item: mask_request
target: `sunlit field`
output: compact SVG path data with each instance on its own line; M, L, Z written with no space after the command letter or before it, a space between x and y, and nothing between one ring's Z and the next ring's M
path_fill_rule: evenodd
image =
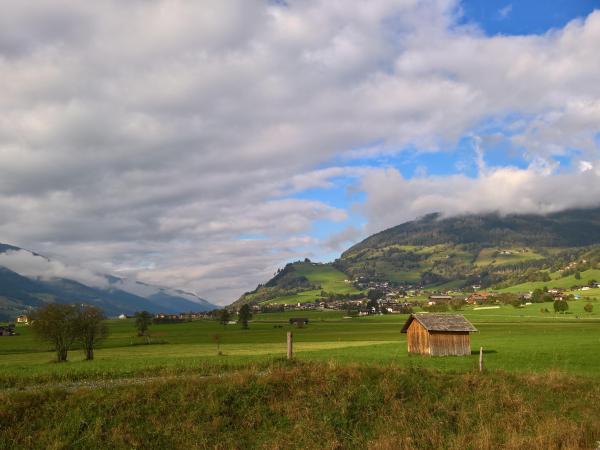
M214 321L206 320L177 324L152 325L150 343L136 336L132 320L115 320L110 322L110 337L98 348L94 361L83 361L83 351L74 349L69 354L69 361L61 364L53 363L54 355L46 345L35 340L27 326L19 327L20 336L0 338L0 381L4 387L56 380L98 379L180 373L198 370L212 372L231 366L241 366L249 363L262 364L285 356L287 331L294 332L294 355L298 360L315 361L334 361L339 363L380 364L404 367L422 367L447 371L470 371L477 366L479 348L484 347L484 362L487 369L542 372L552 370L595 377L600 376L600 313L584 313L583 302L571 302L568 315L540 312L552 304L534 304L518 309L511 306L481 310L466 307L461 312L480 330L471 337L473 356L466 357L429 358L407 354L406 336L399 332L407 316L394 314L349 318L342 311L273 313L255 315L247 331L237 324L221 325ZM305 328L289 326L288 318L295 316L306 316L311 320Z

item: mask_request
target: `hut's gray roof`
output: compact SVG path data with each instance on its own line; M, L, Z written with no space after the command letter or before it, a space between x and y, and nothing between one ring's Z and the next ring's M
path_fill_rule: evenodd
M447 314L441 314L424 313L420 314L412 314L402 328L402 333L406 333L412 321L417 320L426 330L431 331L454 332L474 332L478 331L474 326L461 315Z

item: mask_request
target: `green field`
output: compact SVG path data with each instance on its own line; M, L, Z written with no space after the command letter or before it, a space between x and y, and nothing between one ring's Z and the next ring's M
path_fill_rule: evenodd
M426 358L407 355L406 337L399 331L407 316L399 315L381 315L347 319L341 311L258 314L246 331L235 325L222 326L213 321L199 321L187 323L151 326L153 345L145 345L135 334L133 323L128 320L110 322L111 335L97 351L95 362L85 362L81 351L71 351L68 364L56 364L52 362L54 356L46 347L35 340L26 326L19 328L21 336L0 338L0 385L5 387L63 378L69 380L132 376L138 374L165 373L243 364L250 362L262 363L285 354L286 331L293 330L295 337L295 351L298 359L310 361L336 361L343 363L389 364L404 367L421 367L443 370L471 370L477 364L477 356L462 358ZM498 309L475 310L468 306L462 312L480 331L472 336L473 351L483 346L486 352L486 367L511 371L542 371L551 369L595 377L600 375L600 354L597 350L600 340L600 303L593 303L596 309L591 315L583 311L584 301L570 302L569 314L542 313L544 307L552 310L552 304L533 304L519 309L506 305ZM308 316L311 324L301 329L292 328L286 321L291 316ZM218 333L222 355L218 356L214 338Z
M545 258L543 256L526 247L506 248L495 248L485 248L481 250L474 264L478 267L493 265L498 266L509 264L514 264L523 262L536 260Z
M20 336L0 338L0 448L390 448L514 449L589 448L600 436L600 423L596 406L600 400L600 302L594 302L595 312L583 313L583 301L572 301L568 315L540 312L550 303L490 309L465 308L462 313L480 330L472 335L472 356L436 358L407 355L405 335L399 333L407 315L382 315L348 318L339 310L259 314L254 317L248 330L207 320L177 324L152 325L150 346L136 336L132 320L110 320L110 336L97 351L95 361L84 361L82 351L72 350L67 363L53 363L54 354L34 339L28 326L20 326ZM294 362L285 361L287 331L294 331ZM289 316L306 316L311 320L305 328L291 328L288 323ZM478 373L478 348L483 346L485 373ZM216 334L220 341L217 355Z

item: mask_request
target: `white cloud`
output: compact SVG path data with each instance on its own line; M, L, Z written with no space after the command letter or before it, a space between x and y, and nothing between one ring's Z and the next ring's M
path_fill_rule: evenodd
M600 11L541 36L488 37L475 28L457 26L457 2L449 0L376 0L352 4L341 0L288 1L286 6L260 0L188 1L183 0L79 2L68 0L41 0L34 3L0 0L0 212L0 239L61 257L74 265L140 273L140 277L159 284L184 288L226 303L261 280L284 261L315 249L310 229L319 220L344 221L347 213L322 201L291 200L288 195L312 188L331 188L336 177L365 177L365 186L371 186L372 173L363 168L329 167L333 161L395 153L407 147L429 152L451 147L464 134L477 134L481 121L495 120L532 162L576 150L583 161L596 161L598 128ZM410 206L410 215L440 205L433 187L429 200L412 189L420 204ZM452 177L445 197L468 195L469 179ZM394 211L382 211L382 218L371 215L371 228L390 221ZM407 185L424 187L443 183L426 178ZM392 187L408 189L403 181L387 187L392 198ZM519 179L525 175L513 169L502 169ZM251 235L261 237L253 241L239 238ZM473 194L467 200L479 204Z
M0 265L9 269L23 276L49 280L57 278L66 278L81 282L90 286L101 287L107 287L108 283L106 278L92 271L79 267L69 266L61 262L55 260L51 260L24 250L11 250L0 254Z
M324 242L325 247L334 251L339 251L343 250L350 245L355 243L359 238L364 238L364 232L365 231L351 225L338 232L333 234Z
M559 173L545 166L533 165L525 169L511 167L489 168L473 178L462 175L406 179L396 169L374 170L363 180L363 188L369 197L363 209L369 220L368 231L372 233L433 212L439 212L446 216L474 213L498 212L502 214L513 213L548 213L576 207L595 207L600 205L600 171L571 172Z

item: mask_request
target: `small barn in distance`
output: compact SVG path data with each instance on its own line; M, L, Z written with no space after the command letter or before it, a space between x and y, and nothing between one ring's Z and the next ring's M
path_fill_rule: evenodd
M412 314L402 328L402 333L407 333L408 349L409 353L433 356L466 355L471 355L470 337L469 333L478 331L477 329L461 315L439 314L426 313L422 314Z
M309 320L308 318L290 318L289 321L290 325L293 325L297 327L301 328L308 324Z

